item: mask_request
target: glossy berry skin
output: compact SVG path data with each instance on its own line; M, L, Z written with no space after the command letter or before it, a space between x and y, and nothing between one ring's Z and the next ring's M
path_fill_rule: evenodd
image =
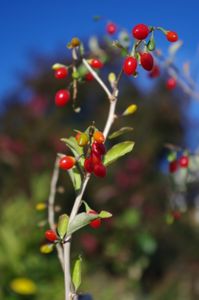
M158 66L156 65L154 65L152 70L150 71L149 76L151 78L156 78L160 76L160 70Z
M123 70L125 74L129 76L134 74L136 71L137 65L137 61L134 57L130 56L131 57L127 57L124 62L123 66Z
M94 59L90 61L92 62L90 63L93 68L97 69L101 69L103 67L103 63L98 59Z
M95 229L99 228L101 225L101 220L102 219L98 218L94 220L89 223L90 227L94 228ZM93 214L98 215L98 213L96 211L92 210L88 211L88 214Z
M166 86L167 90L171 90L175 89L176 85L177 84L176 79L171 77L171 78L168 79L166 83Z
M97 163L99 164L95 164L94 167L93 171L95 175L95 176L100 177L102 178L106 176L106 167L101 163Z
M100 131L95 131L93 135L94 141L95 141L99 143L104 143L105 142L105 138L102 132Z
M64 90L60 90L56 93L55 98L55 102L56 106L61 107L65 106L68 102L70 99L70 93L69 91L65 89L66 90L62 89Z
M104 155L106 153L106 149L104 145L104 144L98 142L94 142L92 145L92 152L99 155Z
M189 157L185 155L184 155L180 157L179 162L180 167L185 168L187 168L189 164Z
M49 230L46 231L45 234L46 239L52 242L56 241L58 239L57 235L55 231L49 229Z
M60 159L59 164L60 169L65 170L71 169L75 164L75 162L76 162L74 157L70 156L64 156Z
M166 37L169 42L174 42L178 41L178 36L176 32L172 31L167 31L166 36Z
M145 70L150 71L153 69L154 61L153 56L149 53L145 52L147 53L142 53L140 56L140 62L142 66Z
M88 81L93 81L94 79L94 75L93 77L92 73L87 73L85 76L85 80Z
M107 24L106 29L107 33L111 35L112 35L117 31L117 27L116 24L115 24L111 22Z
M89 139L87 134L85 133L77 133L76 137L75 137L79 146L82 147L86 146L88 143Z
M178 168L178 162L179 161L175 160L169 163L169 172L172 173L176 172Z
M144 24L137 24L132 30L132 34L134 38L140 40L145 40L143 39L147 38L148 34L149 34L149 30L148 26L147 26Z
M93 162L92 157L89 157L85 159L84 164L84 168L86 172L91 173L93 172L94 166Z
M62 67L58 69L56 69L54 74L55 78L59 79L63 79L67 77L68 73L68 72L67 68L63 67Z

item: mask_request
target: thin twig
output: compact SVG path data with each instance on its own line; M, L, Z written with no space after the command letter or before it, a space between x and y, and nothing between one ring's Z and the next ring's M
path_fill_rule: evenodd
M109 89L108 88L105 84L101 79L99 76L93 69L89 64L86 59L83 58L82 61L83 63L92 75L93 75L96 80L100 85L107 95L109 100L111 101L113 100L113 96Z
M59 175L59 157L57 156L55 161L53 173L50 186L50 192L48 200L48 222L50 226L51 229L54 230L56 229L54 217L54 205L56 193L56 187ZM64 258L62 246L60 244L56 244L56 250L57 248L58 257L62 268L64 271Z

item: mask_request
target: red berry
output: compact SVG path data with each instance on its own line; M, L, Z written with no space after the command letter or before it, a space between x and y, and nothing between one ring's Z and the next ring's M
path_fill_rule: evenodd
M133 57L127 57L124 62L123 66L123 70L126 75L133 75L135 73L137 66L137 60Z
M180 167L185 168L187 168L189 163L189 159L188 156L184 155L180 157L179 161Z
M102 132L100 131L95 131L93 135L94 140L99 143L104 143L105 142L105 138Z
M92 81L94 79L94 75L93 77L92 73L87 73L85 76L85 80L88 81Z
M91 157L87 158L86 158L84 162L84 168L86 172L91 173L93 172L94 166L93 162Z
M176 32L172 31L167 31L166 36L166 37L169 42L176 42L178 40L178 36Z
M91 154L91 158L93 163L93 165L100 164L101 164L101 154L97 153L94 153L92 150Z
M60 159L59 166L62 170L66 170L70 169L74 166L75 162L76 162L74 157L70 156L64 156Z
M172 213L171 213L173 217L175 220L179 220L181 217L181 213L178 211L172 211Z
M175 78L172 77L168 79L166 83L166 88L169 90L173 90L176 86L177 83Z
M105 177L106 175L106 167L101 163L96 164L94 165L94 169L93 171L95 175L95 176L100 177Z
M115 24L111 22L112 23L108 23L106 27L106 30L108 34L112 35L116 32L117 28L116 24Z
M141 40L145 39L148 35L149 34L149 30L148 26L147 26L144 24L140 24L136 25L132 30L132 33L135 39Z
M89 223L90 227L94 228L95 229L99 228L101 225L101 220L102 219L98 218L94 220L93 220ZM92 210L88 211L88 214L93 214L98 215L98 213L96 211Z
M106 153L106 149L104 145L104 144L96 142L95 141L92 145L92 152L96 154L103 155Z
M58 69L56 69L54 74L55 78L59 79L63 79L67 77L68 73L68 72L67 68L63 67L62 67Z
M160 70L158 66L156 65L154 65L152 70L150 71L149 76L151 78L156 78L160 76Z
M93 68L98 69L102 68L103 66L102 62L98 59L92 59L91 63L90 63Z
M70 99L70 92L67 90L60 90L56 93L55 98L55 103L58 107L62 107L65 106Z
M153 69L154 60L152 55L151 54L146 52L147 53L142 53L140 56L140 61L142 66L145 70L150 71Z
M45 235L46 239L52 242L53 242L58 239L56 232L52 230L47 230L45 233Z
M178 168L178 162L179 161L175 160L169 163L169 172L172 173L176 172Z

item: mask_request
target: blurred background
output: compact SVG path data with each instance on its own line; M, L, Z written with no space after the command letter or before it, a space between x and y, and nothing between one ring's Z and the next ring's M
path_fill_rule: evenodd
M115 299L128 300L138 299L143 300L199 300L199 218L198 175L199 165L197 151L199 142L198 67L199 63L198 46L199 35L198 16L199 4L197 0L168 2L152 1L80 1L24 1L10 2L2 0L0 24L1 41L0 108L0 300L45 300L49 299L62 300L64 294L63 275L55 252L45 255L40 252L40 246L45 242L44 231L48 229L46 203L49 193L50 181L57 151L65 153L66 149L59 139L74 134L73 129L85 130L94 117L98 128L102 129L106 118L108 107L106 98L97 83L93 81L82 84L79 89L77 103L81 108L81 113L75 113L70 104L62 109L54 107L54 96L56 91L66 86L65 80L59 81L55 79L51 66L57 62L70 64L71 54L66 45L73 36L78 36L87 45L86 52L90 48L92 57L94 39L107 53L106 62L101 75L105 79L110 71L118 72L123 60L117 50L111 49L109 39L118 39L118 35L107 37L106 28L107 22L112 21L118 25L118 31L131 32L132 27L138 23L160 26L177 31L183 43L171 65L180 77L191 74L184 79L185 86L191 82L192 93L188 93L179 85L172 91L167 90L165 84L169 76L167 67L163 64L158 78L150 78L146 72L141 71L137 79L122 78L120 85L121 89L118 113L123 111L130 103L138 104L138 111L133 115L118 120L114 126L115 130L123 126L131 126L135 129L126 138L135 140L135 147L132 153L109 168L107 177L103 180L92 178L85 195L85 200L97 210L105 209L111 211L114 217L97 230L85 227L74 236L72 256L73 261L80 253L83 258L83 282L81 288L82 293L90 293L94 299L109 300ZM189 183L178 180L178 189L174 186L169 179L166 143L175 145L194 153L196 169ZM62 211L70 211L75 196L67 174L61 173L58 184L58 192L56 198L56 209L57 215ZM171 56L168 43L162 34L158 33L155 41L165 57ZM94 21L93 16L102 16L98 22ZM118 137L117 142L126 139Z

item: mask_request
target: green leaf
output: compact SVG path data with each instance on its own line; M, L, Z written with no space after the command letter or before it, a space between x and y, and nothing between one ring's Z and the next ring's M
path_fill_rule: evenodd
M76 159L77 157L78 159L78 163L79 161L80 166L83 166L84 160L82 157L80 159L79 157L83 155L83 151L82 147L79 146L75 138L75 137L72 136L68 138L62 138L61 141L65 143L69 148L72 152Z
M69 223L67 234L70 235L78 230L83 227L89 224L90 222L91 221L99 217L98 215L90 214L88 214L83 212L75 216L73 220Z
M86 212L88 213L91 209L92 210L89 206L86 201L82 200L83 205L84 204Z
M82 179L81 175L78 170L76 166L72 167L74 168L68 170L68 173L72 182L74 188L77 193L80 189L82 181Z
M57 232L61 239L63 239L67 232L68 225L69 219L68 215L64 214L60 216L59 217L57 228Z
M102 210L99 214L98 216L101 218L108 218L112 217L112 214L110 212Z
M79 257L76 261L73 269L72 279L75 289L76 292L81 284L81 280L82 266L82 259L80 255Z
M124 134L129 132L133 131L133 128L131 127L123 127L117 131L113 132L112 134L107 137L110 139L112 139Z
M130 141L126 141L115 145L105 154L104 159L104 165L107 166L114 162L115 161L119 158L123 156L129 152L131 152L134 146L134 142Z

